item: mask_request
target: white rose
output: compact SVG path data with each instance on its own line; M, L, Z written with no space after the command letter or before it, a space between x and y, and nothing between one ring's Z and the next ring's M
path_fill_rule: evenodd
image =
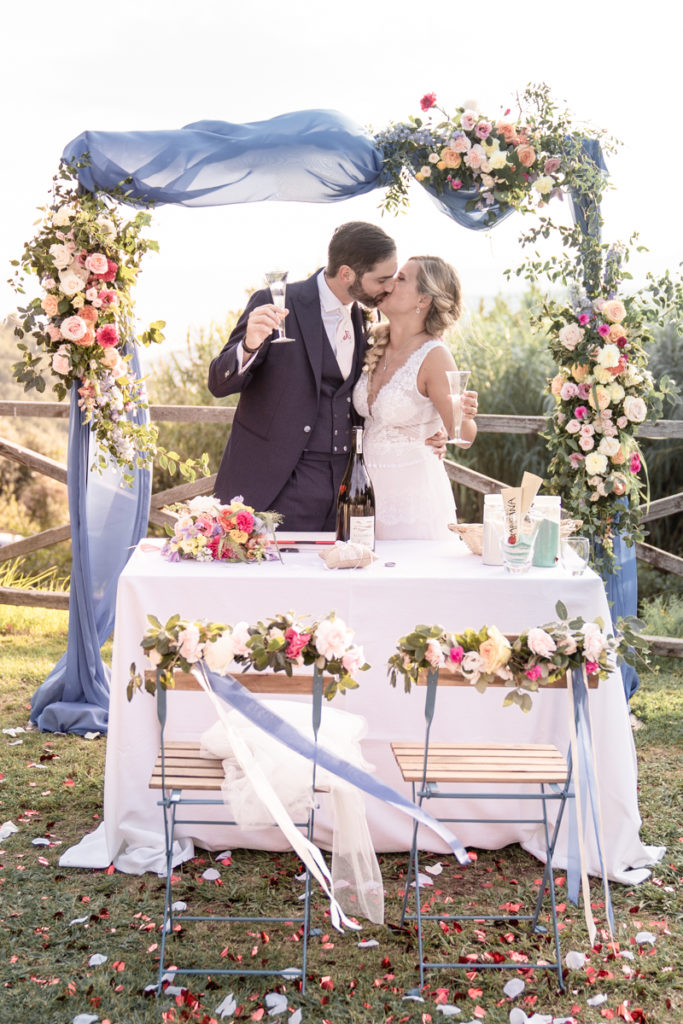
M225 675L234 659L235 650L232 636L229 630L225 630L216 640L205 644L204 649L204 659L209 669L221 675Z
M619 349L616 345L608 344L603 346L598 355L597 362L599 365L607 368L611 367L615 367L619 365L620 355Z
M643 399L637 396L628 395L624 400L623 407L624 413L628 420L635 423L643 422L647 414L647 406Z
M463 672L470 680L473 684L477 681L484 666L483 660L477 651L470 651L464 654L461 664L461 668Z
M218 499L212 496L199 495L191 499L186 503L188 507L192 512L200 514L203 513L212 514L218 511L220 507L220 503Z
M596 381L603 385L609 384L613 379L612 375L607 368L599 365L595 366L594 376Z
M624 398L625 394L625 390L620 384L615 382L616 383L611 384L608 390L611 399L614 403L618 403Z
M315 646L319 653L328 660L338 659L342 657L346 649L351 644L352 634L340 618L323 620L319 625L315 635Z
M65 271L59 271L60 290L67 296L73 295L82 290L84 282L79 274L70 269Z
M606 638L597 623L593 622L587 622L582 626L581 631L584 636L584 651L588 659L592 661L598 661L600 656L605 649L606 645Z
M68 205L61 205L55 212L52 218L53 225L60 227L69 225L75 214L73 210Z
M548 176L540 176L535 182L533 188L541 195L548 195L552 190L554 186L554 182L552 178Z
M491 170L497 170L505 168L507 164L507 158L505 153L497 148L493 151L489 148L488 150L490 154L489 159Z
M597 451L609 457L612 457L618 453L620 449L620 445L617 439L611 436L604 436L600 442Z
M96 218L96 222L105 236L110 239L116 236L116 226L112 220L103 215L101 215Z
M606 471L608 463L605 455L597 451L592 451L586 456L585 463L585 470L588 475L598 474L602 474Z
M233 626L232 638L233 642L235 656L243 656L249 653L248 641L250 637L248 630L248 622L242 621Z
M52 244L49 249L49 253L55 266L59 270L65 270L72 263L72 253L66 245L60 244Z

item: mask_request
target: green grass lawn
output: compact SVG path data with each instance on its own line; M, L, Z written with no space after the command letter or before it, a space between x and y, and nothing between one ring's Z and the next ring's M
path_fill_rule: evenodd
M316 896L306 996L302 998L296 983L272 979L190 979L185 995L156 998L143 991L156 977L164 881L156 877L59 868L60 853L101 821L105 741L34 732L0 735L0 823L12 820L19 830L0 843L0 1023L15 1024L87 1024L88 1020L121 1024L169 1024L218 1020L215 1009L232 992L237 1006L225 1021L270 1021L266 993L285 993L289 1008L276 1019L286 1021L299 1009L302 1021L333 1024L382 1022L479 1021L509 1024L511 1009L594 1024L607 1020L667 1024L683 1021L683 951L681 944L683 841L680 772L683 725L681 663L661 661L659 673L647 672L631 706L642 724L635 734L639 760L643 841L668 847L666 856L640 887L612 886L618 947L630 956L618 956L609 944L600 883L592 879L592 900L599 930L597 944L590 950L581 909L565 902L563 883L560 888L563 953L574 950L588 954L584 968L565 972L567 991L561 994L553 973L528 971L441 972L430 976L421 1003L403 998L416 984L417 947L411 930L398 928L407 855L380 856L386 892L386 926L364 925L362 933L337 934L330 927L323 898ZM3 729L27 727L30 697L66 647L67 613L0 607L0 720ZM174 894L194 908L206 900L219 908L238 898L241 906L281 908L289 914L301 890L298 860L291 855L237 850L229 863L219 865L219 883L201 879L212 855L199 851L196 858L175 871ZM536 891L541 865L515 845L499 851L479 851L475 865L465 869L443 857L444 870L423 898L439 905L530 903ZM186 925L168 941L185 964L190 956L217 966L242 960L250 966L293 963L299 936L295 926L252 927L239 936L222 925ZM547 947L519 927L499 932L487 925L463 931L436 932L429 952L538 954ZM513 976L525 981L524 991L511 1002L502 989ZM462 1012L449 1018L439 1009L455 1006ZM378 945L362 949L357 942L376 938ZM640 932L650 932L655 942L635 940ZM98 966L89 962L95 953L108 958ZM36 838L49 840L49 845L32 845ZM606 996L597 1006L587 1000Z

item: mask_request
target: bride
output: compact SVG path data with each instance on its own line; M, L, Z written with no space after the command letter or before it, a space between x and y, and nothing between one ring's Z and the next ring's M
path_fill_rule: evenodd
M454 435L454 414L445 371L456 369L450 350L440 335L458 320L461 310L461 291L458 276L451 266L436 256L412 257L398 272L391 291L377 306L390 322L374 328L374 341L367 353L364 370L353 392L354 407L365 420L364 458L374 488L376 504L376 536L380 539L451 539L447 524L457 521L451 486L443 464L425 444L425 440L443 425L449 438ZM477 393L467 390L462 399L462 447L469 447L476 437Z

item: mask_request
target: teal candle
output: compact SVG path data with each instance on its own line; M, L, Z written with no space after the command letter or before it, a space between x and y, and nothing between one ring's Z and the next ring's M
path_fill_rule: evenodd
M539 523L533 559L533 565L541 567L551 567L556 564L558 556L559 530L559 523L543 517Z

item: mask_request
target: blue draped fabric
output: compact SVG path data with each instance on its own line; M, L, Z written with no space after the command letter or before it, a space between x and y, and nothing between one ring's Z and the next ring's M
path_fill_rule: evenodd
M346 199L378 188L382 163L381 154L365 130L340 113L326 110L304 110L281 115L270 120L243 124L207 120L195 122L177 130L118 132L85 131L66 146L62 159L71 163L89 153L89 165L79 172L80 185L89 190L110 192L124 180L131 178L132 197L140 203L170 203L194 207L275 200L325 203Z
M102 475L88 472L96 451L89 424L83 424L76 391L72 389L69 431L67 483L72 544L72 567L70 592L68 642L66 652L32 698L31 721L42 730L83 734L93 731L106 732L109 701L109 668L101 661L100 648L113 631L118 578L134 547L146 532L151 496L151 471L136 470L133 488L121 487L121 473L110 467ZM140 376L139 356L132 344L126 350L132 352L131 371L136 377ZM136 423L148 421L148 410L138 410L135 414Z
M471 230L488 230L498 225L515 211L512 206L503 211L496 201L489 205L483 205L481 209L466 210L467 204L472 201L478 201L482 194L479 190L462 190L438 193L434 187L421 181L421 183L441 212L449 216L460 225Z
M635 545L628 547L622 534L617 534L613 540L614 556L618 571L614 573L603 572L603 577L613 625L619 617L636 616L638 611L638 587L636 553ZM624 662L621 666L622 681L626 698L628 702L640 685L640 679L635 667Z
M581 229L584 234L592 235L596 240L600 240L599 205L595 200L585 196L581 196L574 192L570 192L570 205L574 221ZM608 170L604 158L599 140L582 136L581 143L581 148L585 156L605 175Z

